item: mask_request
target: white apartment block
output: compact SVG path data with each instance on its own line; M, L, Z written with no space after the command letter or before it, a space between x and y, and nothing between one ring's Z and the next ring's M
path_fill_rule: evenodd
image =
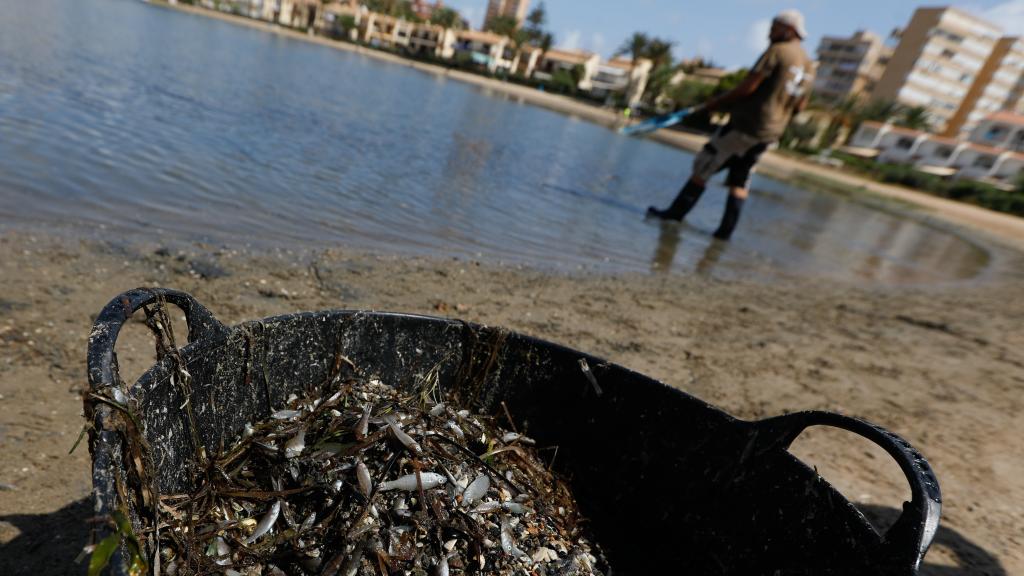
M992 53L1001 35L1001 29L994 25L953 7L938 8L920 8L914 14L872 94L875 99L892 100L908 106L924 106L933 118L933 129L946 133L953 126L952 121Z
M946 130L946 135L953 136L969 132L984 118L1001 111L1016 111L1021 98L1021 90L1024 85L1024 44L1019 37L1005 37L998 41L982 70Z
M948 177L976 179L1009 188L1014 186L1024 166L1024 116L1006 112L1000 112L982 120L971 134L968 140L952 138L875 122L864 122L850 141L851 147L847 150L866 156L875 156L878 161L912 165L923 172Z
M851 97L866 96L872 92L880 78L889 59L892 55L892 48L888 47L879 36L862 29L849 38L835 37L823 37L817 50L818 63L813 92L820 98L831 101L839 101Z

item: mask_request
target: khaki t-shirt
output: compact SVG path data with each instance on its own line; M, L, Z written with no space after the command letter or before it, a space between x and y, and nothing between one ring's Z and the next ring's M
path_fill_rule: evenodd
M734 129L752 136L762 141L775 141L782 135L794 112L797 105L809 92L813 83L814 69L813 63L803 49L799 40L773 43L760 58L750 72L764 75L764 79L751 96L735 104L731 112L731 123Z

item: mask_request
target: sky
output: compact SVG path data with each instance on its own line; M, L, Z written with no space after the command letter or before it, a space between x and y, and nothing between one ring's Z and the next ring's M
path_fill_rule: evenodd
M633 32L643 32L675 42L675 57L679 59L700 55L728 68L750 66L767 44L767 35L772 16L783 9L796 8L803 12L807 20L808 36L805 45L809 53L813 52L822 36L849 36L858 29L867 29L885 38L895 28L905 26L916 7L951 5L983 17L1003 27L1008 35L1024 35L1024 0L972 0L948 3L939 0L923 3L906 0L694 0L543 0L548 12L548 29L555 34L557 47L590 50L610 57ZM481 26L488 0L445 0L445 5L458 9L476 29ZM531 0L531 9L542 0Z

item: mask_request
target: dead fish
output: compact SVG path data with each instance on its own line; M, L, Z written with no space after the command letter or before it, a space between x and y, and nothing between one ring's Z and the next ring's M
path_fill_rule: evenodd
M301 412L294 410L282 410L275 412L271 417L278 420L290 420L295 418L299 416Z
M440 416L444 413L445 409L444 403L438 403L429 411L429 415L436 418Z
M465 435L461 428L453 421L447 421L447 427L452 430L459 439L464 441Z
M385 422L388 424L392 432L399 441L408 449L415 454L419 455L423 452L422 447L411 437L402 430L393 415L389 415L384 417Z
M532 564L532 559L524 552L516 546L509 522L507 518L502 518L500 533L501 546L505 553L524 561L528 564Z
M442 554L440 559L437 564L435 572L435 576L449 576L449 570L448 559L446 555Z
M208 555L216 557L215 564L222 566L228 566L232 564L231 555L231 549L223 538L218 535L211 544L208 550Z
M528 509L520 503L512 502L504 502L501 504L501 508L509 512L514 514L521 515L526 513Z
M285 447L285 458L291 459L300 455L305 447L305 428L301 428L296 435L286 442Z
M485 514L494 512L501 508L500 504L494 501L482 503L471 511L471 513L480 514Z
M310 513L308 517L303 521L299 530L300 534L311 529L316 519L317 515L315 511Z
M372 491L372 481L368 469L364 463L360 460L356 466L357 477L361 491L368 499Z
M521 443L530 445L534 445L537 443L532 439L527 437L521 434L513 432L509 432L503 435L502 440L504 443L509 444L517 441Z
M490 488L490 478L486 475L482 475L478 477L468 486L463 494L463 504L467 506L471 505L484 496Z
M355 435L358 440L362 440L367 436L368 432L369 419L371 410L368 405L365 407L361 418L357 424L355 431Z
M265 516L261 519L257 525L255 530L251 536L245 540L245 545L250 545L261 537L269 532L279 516L281 508L281 503L279 499L272 506Z
M410 474L391 481L382 483L379 488L380 491L398 490L407 491L417 490L419 486L416 474ZM441 474L431 473L427 472L419 475L424 490L428 490L442 485L447 482L447 478Z

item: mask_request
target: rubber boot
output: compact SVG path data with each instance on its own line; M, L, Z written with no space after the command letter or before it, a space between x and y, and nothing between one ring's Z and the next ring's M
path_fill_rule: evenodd
M670 220L681 221L689 212L700 198L705 188L696 184L691 180L683 187L668 209L661 210L651 205L647 211L647 216Z
M723 217L719 227L714 233L714 237L723 240L729 240L736 226L740 216L745 199L729 195Z

